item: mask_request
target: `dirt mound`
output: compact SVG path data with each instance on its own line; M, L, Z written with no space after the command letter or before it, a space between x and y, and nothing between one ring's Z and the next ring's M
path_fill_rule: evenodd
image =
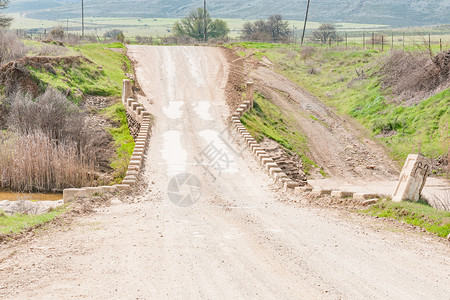
M244 84L245 80L243 59L236 54L233 50L226 48L222 48L222 50L225 55L230 66L230 68L226 90L226 100L231 112L234 112L242 102L242 93L245 92Z
M83 62L87 62L93 64L93 62L82 56L56 57L36 56L34 57L26 57L9 63L1 67L0 72L0 85L4 86L6 95L9 95L20 90L30 94L35 98L39 95L41 91L39 87L39 83L34 80L28 68L43 69L52 74L56 74L55 67L58 66L62 66L65 70L79 65Z
M450 50L447 51L439 54L435 56L432 60L436 68L436 70L439 74L441 78L441 81L445 81L449 79L450 73Z
M444 52L430 58L430 54L424 53L414 54L401 51L392 51L391 54L385 57L379 74L382 76L381 82L383 90L391 90L395 101L403 103L407 105L413 105L438 93L450 86L450 51Z

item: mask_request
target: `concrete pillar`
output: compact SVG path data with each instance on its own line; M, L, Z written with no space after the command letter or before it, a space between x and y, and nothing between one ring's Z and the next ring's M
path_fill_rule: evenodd
M250 101L250 105L249 109L253 108L254 102L254 83L252 81L248 81L247 83L246 94L246 100L249 101Z
M392 197L392 201L396 202L400 202L404 200L418 201L421 193L426 182L427 177L431 171L431 166L426 158L419 154L410 154L407 158L402 170L398 183L395 189Z
M131 81L127 79L124 79L123 82L123 86L122 99L124 104L125 104L127 99L131 97L132 97L132 90Z

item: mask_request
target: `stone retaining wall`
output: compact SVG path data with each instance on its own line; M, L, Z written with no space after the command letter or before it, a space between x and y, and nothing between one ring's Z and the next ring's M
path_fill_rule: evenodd
M250 150L276 184L283 186L285 190L292 189L299 187L299 183L296 182L289 178L286 174L264 149L253 137L241 123L240 119L249 109L253 107L253 95L254 87L253 82L247 82L247 100L242 103L232 115L232 122L235 128L242 136L246 142Z
M135 140L135 148L130 160L126 176L120 185L93 187L74 188L70 189L64 189L63 194L64 203L67 203L76 199L77 198L84 198L104 194L112 194L123 191L129 191L134 184L135 184L143 163L145 151L146 151L151 130L151 118L150 113L147 112L142 105L132 98L132 89L130 80L123 80L123 88L122 101L130 118L137 124L131 125L130 134L133 129L138 133L133 136ZM139 128L137 131L134 129Z

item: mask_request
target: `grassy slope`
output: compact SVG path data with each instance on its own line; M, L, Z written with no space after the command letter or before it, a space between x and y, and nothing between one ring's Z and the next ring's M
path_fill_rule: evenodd
M130 134L128 126L126 112L124 106L120 102L105 109L105 115L109 118L119 123L121 125L116 128L110 128L109 131L113 137L115 142L116 148L116 158L111 165L115 169L114 179L119 183L125 177L129 162L135 146L135 142Z
M288 45L274 45L245 43L238 45L256 50L255 56L265 55L274 62L279 72L307 89L325 103L334 107L342 114L348 115L356 119L372 132L373 138L384 144L396 160L401 164L408 154L413 152L421 147L421 151L428 157L436 158L449 151L445 141L448 136L448 124L450 120L450 88L412 107L405 107L389 102L389 96L382 92L379 85L379 77L373 75L377 68L376 62L386 54L373 50L353 49L349 50L341 49L316 48L311 56L303 60L299 54L300 48ZM366 74L372 75L363 80L358 80L355 70L364 70ZM391 137L377 136L383 131L395 130L397 134Z
M303 169L307 174L311 169L313 167L317 167L315 163L309 158L309 152L306 139L299 132L294 129L293 122L289 116L285 114L277 107L267 100L260 94L256 93L255 96L254 108L245 114L241 119L242 122L255 139L259 142L265 137L269 138L277 142L288 150L297 154L301 157L303 165Z

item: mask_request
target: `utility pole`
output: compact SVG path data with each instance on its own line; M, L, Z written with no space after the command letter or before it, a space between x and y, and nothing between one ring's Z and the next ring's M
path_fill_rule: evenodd
M84 0L82 0L82 38L84 38Z
M305 33L307 21L309 10L310 0L308 0L307 5L306 14L305 18L303 31L301 41L301 47L303 44Z
M206 22L207 24L206 11L206 0L204 0L204 12L203 10L204 18L203 22L204 28L204 43L206 43L207 39L207 26Z

